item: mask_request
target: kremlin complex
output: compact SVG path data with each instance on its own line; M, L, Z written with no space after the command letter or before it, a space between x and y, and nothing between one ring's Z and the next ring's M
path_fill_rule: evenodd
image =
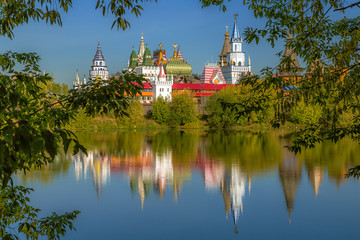
M251 74L251 64L249 55L246 63L245 53L242 49L242 41L237 24L236 13L231 38L226 26L225 38L218 62L206 64L199 80L192 74L192 67L182 55L180 48L177 44L173 45L174 51L171 57L167 56L163 44L159 43L159 48L151 52L144 40L144 36L142 34L139 48L137 54L134 47L130 55L127 68L123 69L122 73L133 73L144 76L144 88L141 95L137 96L138 100L143 103L150 103L158 97L162 97L171 101L172 95L186 90L191 92L195 100L201 101L201 98L207 97L212 95L216 92L230 85L238 84L243 76ZM109 72L99 43L98 42L97 50L90 69L89 74L90 80L109 80ZM72 87L76 89L81 88L81 85L86 84L86 78L81 82L78 72Z

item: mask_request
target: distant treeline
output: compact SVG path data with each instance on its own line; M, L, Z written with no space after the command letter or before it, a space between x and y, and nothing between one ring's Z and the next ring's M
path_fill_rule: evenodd
M152 102L153 109L144 114L142 104L136 101L132 101L125 114L116 118L111 114L92 117L88 117L85 113L81 113L69 124L71 128L78 129L105 129L128 128L205 128L216 129L250 127L271 127L275 119L280 119L285 127L295 127L301 125L315 124L320 121L323 114L321 106L309 104L306 99L297 96L297 90L295 89L288 91L281 89L272 92L260 93L254 91L248 86L237 85L226 88L207 98L205 104L205 114L200 114L197 107L197 103L193 98L190 92L177 93L173 96L172 101L167 101L160 97ZM342 123L350 122L351 116L351 112L343 112L339 117ZM255 101L257 105L251 104ZM258 100L263 98L263 102Z

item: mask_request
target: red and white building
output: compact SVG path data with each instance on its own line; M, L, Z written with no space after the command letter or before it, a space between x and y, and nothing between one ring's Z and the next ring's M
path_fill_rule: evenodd
M222 72L220 67L216 64L208 64L206 65L205 66L203 72L201 76L199 84L200 83L219 84L224 84L225 82L225 80Z

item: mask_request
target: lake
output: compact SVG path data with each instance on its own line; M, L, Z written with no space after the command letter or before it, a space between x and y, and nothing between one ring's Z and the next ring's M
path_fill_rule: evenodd
M79 139L88 148L88 155L81 153L74 155L61 153L52 165L25 174L18 174L14 179L19 183L35 189L31 196L31 201L34 206L41 208L44 217L54 211L61 213L74 210L82 211L75 222L76 231L69 231L63 239L359 239L358 232L360 209L360 185L357 179L347 179L343 176L351 166L360 165L360 146L347 138L335 144L330 142L321 143L314 149L304 151L300 154L294 155L285 148L290 142L291 136L282 132L263 132L257 133L240 131L208 133L194 130L195 131L146 132L136 131L114 132L89 132L79 133Z

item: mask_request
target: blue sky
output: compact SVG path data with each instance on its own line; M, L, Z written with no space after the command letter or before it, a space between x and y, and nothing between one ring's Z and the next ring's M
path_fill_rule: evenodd
M74 0L73 7L68 13L62 15L63 27L43 23L34 23L26 24L15 29L15 37L12 41L4 37L0 37L2 51L10 50L20 52L37 52L41 58L40 67L48 73L54 73L56 83L65 83L71 86L78 68L80 76L88 75L91 63L96 51L97 42L100 41L102 49L110 74L116 73L127 66L127 62L133 46L138 50L142 31L144 35L144 39L151 51L157 48L160 42L164 44L168 57L172 55L174 42L179 45L183 55L193 67L193 73L201 73L206 62L216 62L221 51L224 40L225 26L229 26L229 32L232 31L235 13L239 14L238 21L238 26L241 32L248 26L255 27L260 26L264 22L254 18L249 10L242 5L242 1L234 0L227 4L228 10L224 13L220 11L218 7L201 8L200 0L158 0L158 3L147 3L143 5L144 9L141 16L137 18L128 14L127 18L131 24L131 28L124 31L115 29L111 30L113 20L111 16L103 17L100 11L95 11L96 0ZM254 42L250 45L243 43L243 51L250 55L253 71L258 72L264 67L277 65L279 59L275 54L283 49L283 40L274 49L262 39L257 46Z

